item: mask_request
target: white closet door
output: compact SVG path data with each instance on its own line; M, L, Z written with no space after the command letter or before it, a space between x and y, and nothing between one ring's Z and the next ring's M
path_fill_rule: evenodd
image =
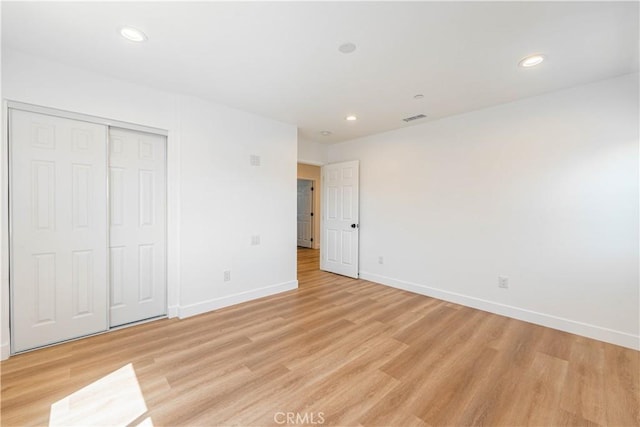
M109 178L110 198L110 323L112 327L166 314L166 137L116 128L110 128Z
M107 151L106 143L107 131L106 126L11 109L10 114L10 130L9 139L11 155L10 187L11 225L11 272L13 353L102 331L108 329L107 310Z

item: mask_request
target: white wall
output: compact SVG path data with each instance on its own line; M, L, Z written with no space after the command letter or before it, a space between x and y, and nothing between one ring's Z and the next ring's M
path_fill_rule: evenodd
M327 163L328 145L323 144L305 139L298 134L298 162L312 165L321 166Z
M296 254L295 249L297 132L295 127L194 98L164 92L4 49L2 53L2 94L5 99L34 104L165 129L169 130L168 145L168 278L170 315L188 316L226 305L296 287ZM0 317L2 353L5 357L8 350L8 292L6 236L6 198L2 196L2 302ZM2 191L6 193L6 145L2 150ZM261 155L260 167L249 167L250 154ZM252 234L261 234L261 246L250 246ZM223 282L223 270L232 270L232 282ZM256 215L256 205L261 207L260 215Z
M639 346L639 229L638 74L612 79L339 144L328 147L330 162L359 159L361 170L361 239L360 266L363 278L634 348ZM508 290L497 288L497 275L507 276L511 282ZM378 256L384 256L384 264L378 264Z
M297 174L296 127L223 108L194 98L183 98L181 108L184 113L181 119L182 168L181 191L181 268L182 272L181 315L195 314L254 296L297 287L296 274ZM260 155L260 166L250 166L250 155ZM260 246L251 246L251 235L260 235ZM225 269L231 271L231 282L222 282Z

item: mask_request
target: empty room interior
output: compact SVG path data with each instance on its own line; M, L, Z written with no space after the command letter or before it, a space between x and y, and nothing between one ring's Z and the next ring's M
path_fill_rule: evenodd
M4 426L252 426L305 425L423 427L448 426L640 426L640 23L640 2L400 2L41 2L1 1L0 280L0 423Z

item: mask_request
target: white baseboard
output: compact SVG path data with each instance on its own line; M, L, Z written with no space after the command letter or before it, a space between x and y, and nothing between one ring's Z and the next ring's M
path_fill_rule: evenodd
M360 272L359 277L366 280L423 295L497 314L539 325L587 337L636 350L640 350L640 336L568 319L499 303L430 287L366 272Z
M179 313L179 306L175 305L176 306L169 306L168 309L167 317L169 318L173 318L178 317Z
M298 287L298 280L292 281L251 290L231 295L184 306L178 307L178 317L181 319L229 306L275 294L299 288Z
M9 358L10 352L10 348L9 343L4 343L0 345L0 360L5 360Z

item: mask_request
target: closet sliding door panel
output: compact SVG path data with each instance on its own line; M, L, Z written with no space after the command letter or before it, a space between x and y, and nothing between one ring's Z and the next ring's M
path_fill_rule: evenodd
M11 160L10 167L11 275L13 353L87 335L108 329L107 257L108 239L107 216L107 128L101 125L10 109L9 139Z
M166 137L116 128L110 128L110 140L109 171L110 205L110 325L113 327L166 314Z

